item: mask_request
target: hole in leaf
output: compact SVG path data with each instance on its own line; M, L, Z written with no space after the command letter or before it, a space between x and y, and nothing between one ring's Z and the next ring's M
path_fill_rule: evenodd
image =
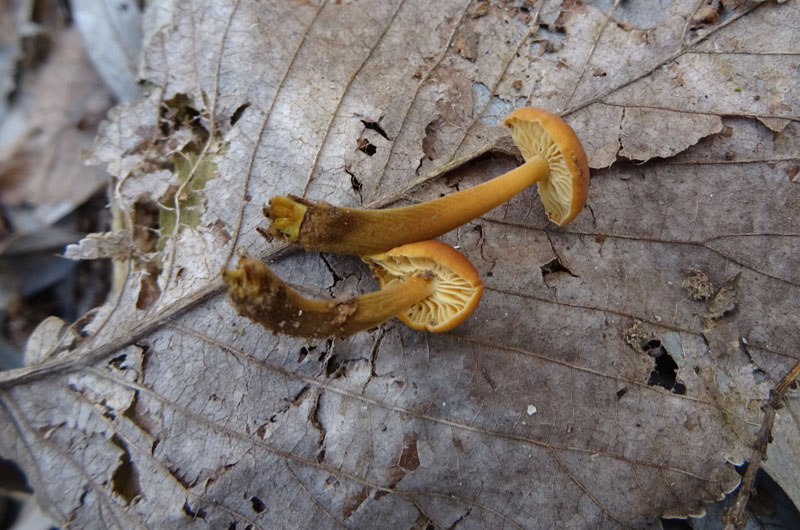
M110 360L108 364L115 367L116 369L120 370L122 369L122 365L125 361L127 359L127 355L123 353L123 354L120 355Z
M112 443L123 450L119 465L112 475L111 479L114 493L120 496L129 506L133 499L141 494L139 486L139 478L138 473L131 460L126 444L115 434L111 439Z
M299 350L298 358L297 362L300 363L305 359L309 351L307 347L301 347L300 352Z
M661 341L656 339L652 339L648 341L642 346L642 348L645 352L649 352L650 351L661 347Z
M150 253L156 250L158 241L159 219L159 208L157 204L151 201L141 200L134 204L134 217L133 240L136 247L142 254ZM136 308L141 310L149 308L160 295L160 289L157 283L157 279L161 272L161 268L154 259L149 262L134 264L137 269L142 269L146 272L141 279L139 293L136 304Z
M340 369L343 365L337 355L332 355L329 359L326 365L325 371L327 377L338 377Z
M6 491L32 493L33 491L28 483L25 475L15 462L0 457L0 474L3 478L3 486Z
M647 384L651 386L660 386L677 394L682 395L686 393L686 385L676 381L678 366L670 355L664 350L659 341L655 340L651 340L644 345L643 349L654 357L654 368L648 379Z
M250 498L252 505L253 512L254 511L259 514L265 511L266 507L264 503L258 497L254 496Z
M237 108L232 115L230 119L230 123L233 127L239 120L243 114L246 109L250 106L250 102L246 102Z
M363 185L359 179L354 175L350 173L351 186L354 192L359 193L360 193L363 187Z
M291 402L293 406L299 407L311 393L309 386L304 386L297 394Z
M136 303L136 308L140 310L148 309L160 296L160 289L157 283L157 276L152 274L146 274L141 279L139 293Z
M366 129L372 130L376 132L385 139L388 140L390 139L384 130L377 122L370 120L361 120Z
M572 276L575 276L571 271L562 264L558 258L554 258L545 264L540 267L542 272L543 277L554 273L565 272Z
M692 530L693 527L685 520L679 519L671 519L661 518L662 528L665 530Z
M360 138L357 142L357 148L361 151L369 156L373 156L377 150L376 146L371 143L365 138Z
M204 128L200 119L200 112L196 109L192 100L188 95L178 93L172 99L164 101L161 108L162 112L161 129L162 134L166 137L171 136L172 132L185 127L189 127L197 138L199 144L202 145L208 138L208 131Z

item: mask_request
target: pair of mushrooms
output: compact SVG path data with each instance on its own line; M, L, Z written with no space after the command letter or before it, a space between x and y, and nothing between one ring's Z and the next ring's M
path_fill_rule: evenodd
M373 210L341 208L322 202L317 203L293 196L275 196L264 213L271 219L270 233L309 250L358 255L370 266L381 287L379 291L344 300L317 301L305 299L282 281L261 261L247 257L240 258L238 269L222 271L229 296L238 312L276 333L311 338L342 337L377 326L395 316L412 328L438 332L450 330L465 320L477 305L484 288L477 271L463 255L449 245L431 240L484 214L535 183L549 219L559 226L567 224L582 210L588 193L589 171L586 156L574 131L559 117L541 109L519 108L506 117L505 122L525 161L522 165L490 181L456 193L417 205L395 209Z

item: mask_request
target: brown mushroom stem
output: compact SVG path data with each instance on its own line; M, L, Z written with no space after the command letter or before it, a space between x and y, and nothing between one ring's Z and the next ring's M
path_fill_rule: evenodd
M490 181L428 202L401 208L377 210L352 209L336 207L324 202L315 203L295 196L277 196L272 198L264 213L271 219L270 232L308 250L345 254L366 255L377 254L405 244L435 238L462 225L494 208L549 175L549 165L542 156L534 156L522 165Z
M306 299L280 279L261 261L253 258L241 257L238 269L223 269L222 274L230 298L239 314L261 324L274 333L310 338L344 337L376 326L388 320L431 295L434 289L433 274L422 273L375 292L352 298L323 301Z

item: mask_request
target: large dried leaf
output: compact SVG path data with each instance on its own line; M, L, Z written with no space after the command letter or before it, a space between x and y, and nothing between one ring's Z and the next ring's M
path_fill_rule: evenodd
M108 175L102 168L85 166L85 151L91 149L95 129L112 104L112 97L92 68L77 30L69 28L54 31L50 35L52 50L43 65L33 73L26 73L25 97L21 97L7 119L11 122L18 121L25 124L13 133L8 133L14 139L0 149L0 195L6 206L28 206L34 209L34 217L38 222L34 228L50 225L85 202L105 184Z
M52 517L76 527L434 527L644 528L658 525L658 517L698 514L739 483L733 464L742 463L762 416L759 404L798 357L800 194L796 180L800 160L800 43L793 36L800 21L796 4L728 2L710 14L697 1L650 2L539 2L521 7L490 2L183 2L161 10L164 26L145 28L144 75L153 88L147 98L113 110L94 151L115 176L114 199L144 259L131 262L127 283L82 330L90 337L77 344L75 332L54 334L36 366L1 376L2 453L18 461ZM477 313L450 334L423 334L393 322L345 340L310 343L273 335L237 316L220 290L218 273L240 247L274 260L277 273L308 291L333 295L376 289L358 258L291 252L266 245L253 228L265 224L259 208L273 194L293 193L344 205L383 206L430 198L496 176L516 163L494 118L523 103L560 111L584 140L594 172L587 210L565 229L551 226L532 190L442 239L459 246L484 276L487 289Z

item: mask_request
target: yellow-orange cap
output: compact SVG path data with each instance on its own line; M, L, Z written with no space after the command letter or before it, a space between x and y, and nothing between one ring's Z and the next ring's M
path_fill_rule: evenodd
M585 204L589 186L589 169L587 159L579 140L571 127L558 116L542 109L523 107L514 111L505 118L504 122L511 130L513 140L526 160L538 155L546 160L550 168L550 176L537 182L538 191L548 216L551 221L560 226L567 224L579 214Z
M449 245L438 241L431 240L413 243L394 248L382 254L363 256L362 260L369 265L382 288L429 270L434 276L434 293L430 296L397 316L405 324L415 329L442 332L452 329L465 320L478 304L483 291L483 285L476 269L465 256Z

